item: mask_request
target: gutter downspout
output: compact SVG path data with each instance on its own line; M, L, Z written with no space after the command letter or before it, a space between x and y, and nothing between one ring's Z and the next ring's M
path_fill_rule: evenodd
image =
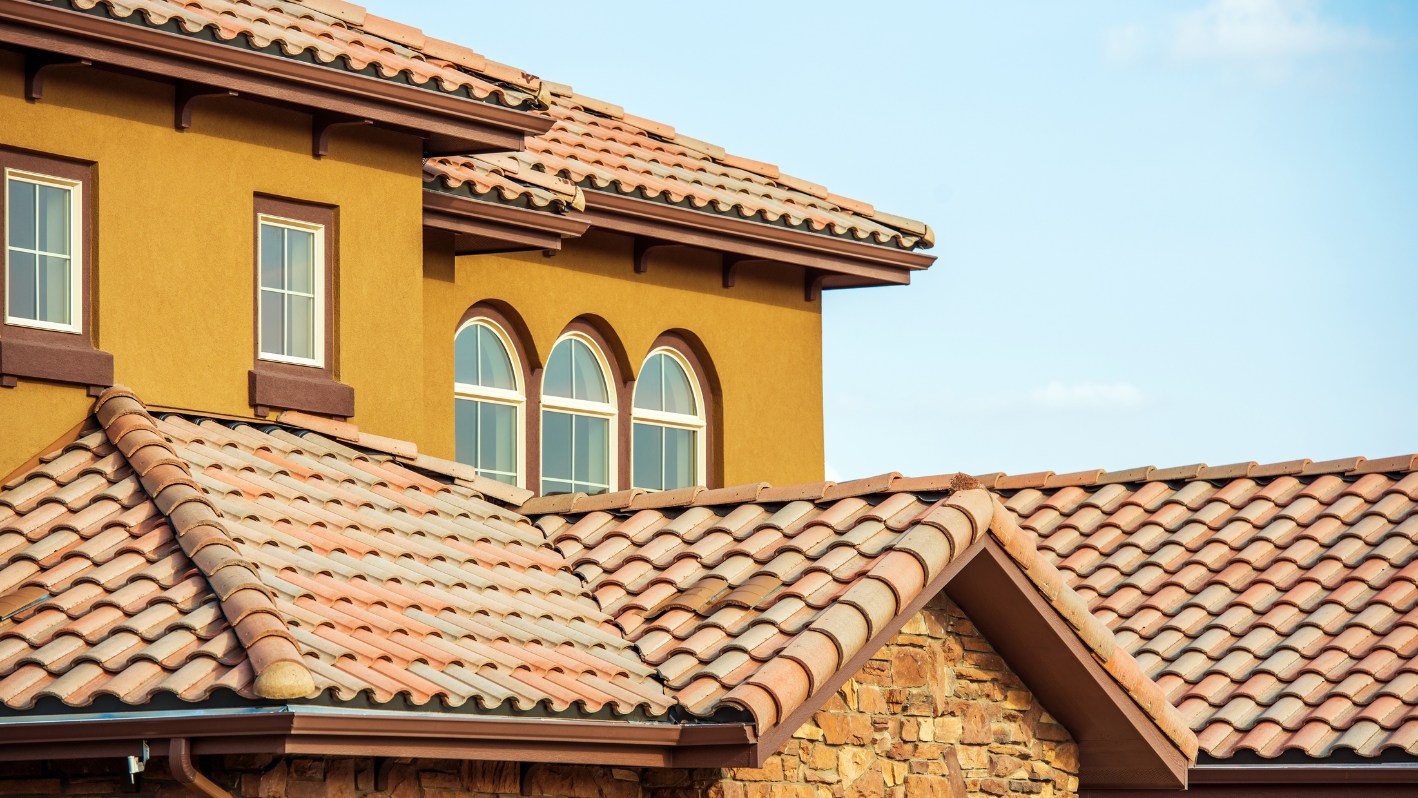
M195 794L209 798L233 798L230 794L197 770L192 760L190 743L188 738L175 737L170 740L169 751L169 768L176 780L183 784Z

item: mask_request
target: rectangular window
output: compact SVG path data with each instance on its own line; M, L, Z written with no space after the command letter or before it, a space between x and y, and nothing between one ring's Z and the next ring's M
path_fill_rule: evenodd
M322 366L324 349L323 266L324 227L282 218L262 215L259 220L260 226L258 255L259 289L259 350L261 359L304 365Z
M697 459L696 432L688 429L641 423L636 422L633 428L634 462L633 483L635 487L651 490L666 490L690 486L696 484L695 464Z
M542 432L542 494L581 492L589 494L607 493L610 487L609 457L610 447L609 433L610 421L606 418L544 410Z
M517 452L517 408L511 405L455 398L456 461L474 466L478 475L513 485L517 484L516 460Z
M5 206L6 324L73 333L82 333L82 279L76 257L82 250L77 210L80 206L81 187L79 182L9 169L5 173Z

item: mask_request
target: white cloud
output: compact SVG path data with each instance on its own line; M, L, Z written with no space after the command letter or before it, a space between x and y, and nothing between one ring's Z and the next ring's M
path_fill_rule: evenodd
M1145 398L1144 393L1134 385L1123 382L1111 384L1085 382L1068 384L1060 381L1051 381L1046 385L1032 389L1030 393L1031 400L1035 405L1053 408L1069 407L1106 408L1133 407L1141 404Z
M1384 44L1383 40L1362 27L1347 27L1321 18L1316 0L1215 0L1210 4L1178 19L1172 48L1175 55L1187 60L1241 59L1269 61L1375 48Z
M1108 60L1117 63L1129 63L1135 61L1142 55L1147 43L1147 35L1145 29L1140 25L1135 24L1108 30L1105 37L1105 55Z

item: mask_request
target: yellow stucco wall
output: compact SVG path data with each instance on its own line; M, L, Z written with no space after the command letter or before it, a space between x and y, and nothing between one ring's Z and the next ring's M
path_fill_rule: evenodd
M634 273L631 237L592 231L549 259L538 253L462 256L455 262L439 237L430 236L425 273L425 446L430 453L447 458L453 455L453 334L466 309L479 302L494 301L512 307L528 327L534 364L544 362L559 335L576 317L596 315L614 331L634 373L660 333L688 329L700 340L720 379L722 394L723 485L762 481L782 485L821 480L824 466L821 366L821 303L804 301L801 268L756 264L740 269L734 289L722 288L719 254L689 249L654 250L647 274Z
M192 130L178 133L173 126L173 88L159 83L87 69L57 70L48 77L42 102L25 102L20 57L0 50L0 145L94 162L94 239L96 334L98 347L114 355L116 381L131 386L149 404L249 416L247 373L253 362L253 196L259 192L339 207L337 367L339 379L356 387L356 421L389 436L418 440L423 428L422 407L407 388L422 384L422 359L409 356L421 341L422 264L420 142L412 137L368 129L337 128L330 156L317 161L312 155L309 116L239 99L198 100ZM73 426L91 404L83 389L27 382L18 389L0 389L0 476Z
M0 145L93 162L95 343L114 356L116 381L132 387L147 404L250 417L246 374L252 366L252 196L261 193L338 207L336 370L339 380L356 388L356 423L366 431L412 441L435 456L453 457L453 334L460 316L475 302L497 299L514 309L528 325L535 359L545 358L559 333L576 317L598 315L616 335L634 372L655 338L666 330L689 330L700 340L722 383L721 472L725 485L762 480L784 485L823 478L820 305L802 299L802 270L792 267L745 266L734 289L722 288L717 254L685 249L656 251L649 275L633 274L629 237L593 232L550 259L535 253L460 258L455 267L450 249L437 244L424 253L418 140L367 128L337 128L330 157L317 160L310 155L310 120L305 114L232 98L198 100L191 131L173 128L173 87L85 68L51 72L42 102L25 102L20 57L0 50ZM23 380L17 389L0 389L0 477L78 423L92 405L83 388Z

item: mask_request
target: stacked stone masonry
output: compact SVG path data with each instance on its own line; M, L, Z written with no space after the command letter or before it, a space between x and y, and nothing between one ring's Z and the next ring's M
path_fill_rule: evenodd
M242 755L197 757L198 768L237 798L475 798L524 795L569 798L959 798L966 796L1071 796L1077 792L1078 750L1066 731L1049 716L958 608L938 596L880 651L761 768L707 769L621 768L449 760ZM78 796L131 795L137 798L196 798L169 774L165 758L154 757L133 791L122 760L59 760L43 762L0 762L0 796Z

